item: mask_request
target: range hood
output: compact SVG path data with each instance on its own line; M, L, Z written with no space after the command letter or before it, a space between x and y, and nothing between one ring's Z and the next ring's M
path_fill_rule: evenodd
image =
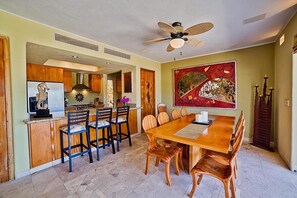
M76 83L72 89L75 90L90 90L90 88L84 84L84 74L82 73L77 73L76 76Z

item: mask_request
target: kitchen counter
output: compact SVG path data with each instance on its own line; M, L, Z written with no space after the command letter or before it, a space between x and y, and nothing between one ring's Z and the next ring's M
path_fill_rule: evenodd
M63 116L59 115L57 116L53 115L53 117L36 118L33 117L35 116L29 116L31 117L22 121L26 124L29 124L43 122L53 121L57 120L66 119L67 117L67 112L69 111L65 111L65 115ZM96 115L96 110L97 109L93 108L88 109L90 110L90 114L88 115L92 116ZM140 107L134 107L132 108L131 106L130 111L133 110L137 110L142 108ZM113 108L113 112L116 112L116 108Z

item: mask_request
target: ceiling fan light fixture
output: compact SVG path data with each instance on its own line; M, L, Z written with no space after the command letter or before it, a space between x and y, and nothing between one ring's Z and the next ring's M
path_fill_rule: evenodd
M180 38L174 38L176 39L172 39L170 42L170 44L173 48L177 49L183 47L184 43L185 43L184 39Z

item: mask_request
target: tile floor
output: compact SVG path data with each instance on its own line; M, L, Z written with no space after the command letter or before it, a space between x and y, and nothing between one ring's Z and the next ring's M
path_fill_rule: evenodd
M144 175L146 156L147 139L145 135L141 135L133 138L133 147L128 147L128 141L124 141L121 145L121 151L113 155L111 149L101 150L101 160L97 162L93 151L94 163L90 164L87 155L75 159L73 165L74 173L68 173L68 163L58 165L20 179L2 184L0 184L0 197L75 197L127 197L131 198L150 197L187 197L192 187L192 179L190 175L182 171L180 176L175 175L173 165L171 171L172 187L167 187L164 172L164 165L161 163L159 167L155 167L152 159L148 175ZM244 143L238 157L239 169L237 182L237 197L245 198L270 197L268 198L291 197L297 197L297 174L288 170L278 153L272 153ZM224 190L221 182L213 178L205 176L196 190L195 197L201 197L205 198L210 197L224 197Z

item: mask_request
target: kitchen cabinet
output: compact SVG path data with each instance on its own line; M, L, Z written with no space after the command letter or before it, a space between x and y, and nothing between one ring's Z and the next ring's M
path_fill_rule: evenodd
M97 74L90 74L89 77L89 88L94 92L101 92L101 75Z
M116 92L121 93L122 91L122 81L121 77L116 77Z
M64 90L64 92L71 92L72 90L72 72L64 70L63 73Z
M44 81L45 79L45 75L46 69L45 71L45 66L33 64L28 63L27 66L27 80L30 81Z
M31 168L44 164L48 162L52 161L52 135L54 122L41 122L39 123L33 123L28 125L30 137L30 162Z
M52 67L48 66L33 64L28 63L27 66L27 80L30 81L37 81L56 82L63 82L63 69L61 68Z
M45 75L46 77L45 81L50 82L63 82L63 69L61 68L51 67L45 66L46 70L46 71Z

